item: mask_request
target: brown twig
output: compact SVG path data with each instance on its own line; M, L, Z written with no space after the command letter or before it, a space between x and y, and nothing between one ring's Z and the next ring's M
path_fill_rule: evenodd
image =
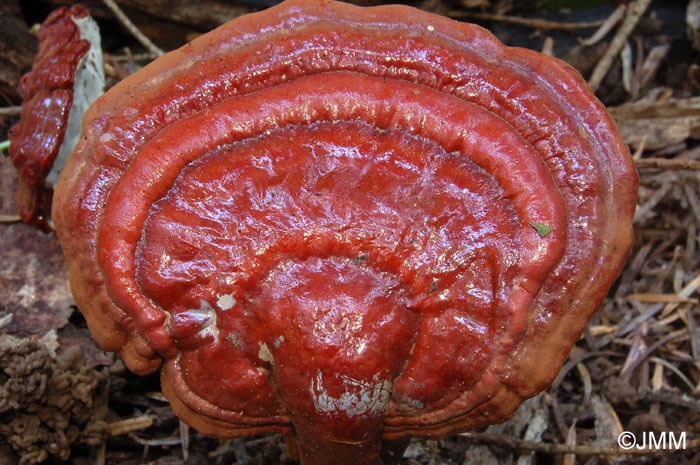
M103 2L113 13L124 27L150 52L159 57L165 53L158 47L140 31L122 11L114 0L103 0Z
M134 61L140 61L151 60L155 59L159 55L149 52L134 54L128 53L121 55L112 55L113 59L119 62Z
M178 445L182 442L180 437L172 437L156 439L148 439L142 438L133 433L129 433L128 436L130 438L138 444L146 446L173 446Z
M628 13L622 24L607 49L594 69L588 82L589 85L593 91L597 91L612 65L614 59L624 46L629 36L644 13L649 5L651 0L637 0L628 7Z
M683 159L675 158L676 159L656 158L646 158L637 160L635 162L638 169L651 169L674 170L700 170L700 160Z
M499 434L472 432L462 433L460 436L472 439L481 443L489 444L513 450L530 451L554 455L559 454L591 455L608 456L637 455L637 456L670 454L678 451L674 449L659 449L643 448L639 449L635 447L628 449L623 449L618 447L586 445L577 445L573 446L564 444L558 444L526 441L519 438L503 434ZM700 448L700 438L687 439L685 450L688 450Z
M21 217L19 215L13 214L0 214L0 223L11 223L21 221Z
M630 294L625 297L628 299L632 299L636 300L640 302L649 303L689 303L698 304L698 300L673 294L644 293L638 293L636 294Z
M626 5L620 5L603 23L599 28L590 38L580 41L581 45L588 46L594 45L602 39L623 17L626 10Z
M526 18L515 16L485 13L478 13L458 11L453 11L448 15L454 18L465 19L473 19L487 21L496 21L527 26L541 30L574 30L599 27L603 24L603 20L588 22L557 22L534 18Z
M0 328L1 328L7 325L12 322L14 316L11 312L3 316L0 316Z
M22 108L21 106L12 106L10 107L0 107L0 116L13 116L21 114Z
M145 415L143 416L135 417L113 422L109 424L109 432L110 436L116 436L146 429L153 425L154 419L150 416Z

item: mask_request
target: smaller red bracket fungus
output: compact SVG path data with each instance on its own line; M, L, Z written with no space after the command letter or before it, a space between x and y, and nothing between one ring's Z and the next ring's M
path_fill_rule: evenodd
M69 8L63 7L52 12L39 29L39 48L31 71L21 78L20 87L24 97L21 121L10 130L10 153L12 161L20 174L17 198L20 215L25 223L34 225L45 231L51 231L51 207L53 191L66 160L73 149L80 134L82 117L95 98L103 92L104 80L99 32L97 26L83 6L75 5Z
M242 17L161 58L117 85L89 108L81 140L69 160L55 195L54 216L61 244L68 259L74 296L96 339L108 350L119 351L130 368L142 374L162 366L162 388L179 416L204 434L229 437L272 431L297 437L303 464L377 464L381 442L411 435L438 437L506 420L522 401L547 387L618 273L631 247L637 180L636 170L611 118L572 67L529 50L505 47L485 30L401 6L363 8L335 2L290 1L258 14Z

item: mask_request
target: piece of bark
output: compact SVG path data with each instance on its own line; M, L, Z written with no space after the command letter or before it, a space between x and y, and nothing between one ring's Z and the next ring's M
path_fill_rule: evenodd
M635 148L645 139L644 148L651 150L658 149L682 142L689 138L695 138L700 137L700 96L686 99L669 99L662 102L636 102L609 108L609 111L618 125L626 143Z

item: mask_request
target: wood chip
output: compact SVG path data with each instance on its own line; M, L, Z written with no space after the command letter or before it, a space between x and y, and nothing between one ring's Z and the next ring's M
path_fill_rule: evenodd
M568 430L566 441L566 445L572 447L576 446L577 442L576 427L576 418L572 423ZM563 465L576 465L576 454L566 454L563 459Z
M183 456L183 460L187 461L189 457L189 444L190 433L189 435L190 427L186 423L181 420L180 419L179 424L181 444L181 448Z
M542 48L541 52L545 55L549 56L553 56L553 52L554 42L552 38L548 36L548 37L545 38Z
M583 382L584 388L584 404L588 404L590 402L593 386L592 388L592 383L590 374L586 367L583 363L577 363L576 367Z
M693 358L696 362L700 362L700 331L696 322L694 314L693 309L689 307L684 310L684 320L688 328L689 332L691 346L691 350Z
M145 415L138 417L130 418L110 423L109 426L109 432L110 436L116 436L146 429L153 425L154 420L151 416Z
M591 335L595 337L613 333L617 331L618 325L596 325L594 326L590 326L589 329Z

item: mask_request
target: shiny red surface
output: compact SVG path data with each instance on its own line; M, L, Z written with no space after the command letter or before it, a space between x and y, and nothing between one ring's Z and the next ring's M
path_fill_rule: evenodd
M120 351L132 370L150 372L164 359L163 388L178 414L206 434L232 436L269 431L295 433L308 463L328 463L336 456L347 456L346 463L372 463L380 439L412 434L439 436L504 420L521 401L551 383L567 353L619 271L630 247L637 174L611 120L575 72L560 62L526 50L506 48L483 30L403 7L361 8L332 2L287 2L279 7L235 21L166 56L118 85L90 108L83 139L71 157L57 194L55 221L70 267L74 295L96 338L107 348ZM536 222L553 228L544 238L531 226Z
M396 295L397 303L368 318L372 323L388 318L394 306L411 311L402 318L439 320L455 306L471 308L469 313L441 325L424 324L423 337L445 339L441 345L419 345L411 358L407 353L384 362L406 366L405 375L396 381L405 387L397 395L424 406L457 395L454 384L472 385L480 369L464 373L464 365L450 363L460 357L483 367L490 357L499 332L496 314L508 312L503 302L496 303L498 292L506 293L514 274L513 264L520 242L511 204L492 200L503 195L496 183L469 162L426 141L393 130L381 133L363 123L323 123L308 127L289 127L261 139L249 139L211 154L184 170L168 195L154 205L139 248L138 281L146 297L179 318L176 342L187 346L179 362L194 392L229 410L261 409L264 404L230 395L231 385L249 382L228 364L240 365L239 357L249 360L250 390L279 402L266 374L253 371L270 365L258 358L260 342L273 348L285 325L269 328L271 315L259 313L282 299L256 295L292 292L279 282L288 267L301 268L314 257L385 275L375 287L381 294ZM218 341L203 325L186 316L204 300L214 306L220 295L233 295L237 303L232 309L217 312ZM346 292L330 284L319 298L336 323L328 331L341 324L344 315L364 302L343 301ZM371 345L397 323L375 326L367 321L360 335L345 342L348 351ZM302 327L312 324L318 303L300 301L292 305ZM423 382L410 382L430 365L441 389L421 389ZM371 360L347 359L348 374L370 368L369 379L376 374ZM318 341L286 336L282 348L308 340L326 346L326 337L317 333ZM328 360L316 362L338 368L341 362L329 354ZM402 338L404 344L414 345L415 328ZM375 299L369 288L358 296ZM414 404L397 407L416 411ZM394 368L388 378L393 380L398 374ZM375 158L365 157L366 153L382 154ZM224 337L235 333L235 343ZM299 279L288 277L289 287Z
M89 48L89 42L80 39L80 30L71 18L85 16L87 12L84 7L77 5L70 8L62 7L52 12L38 31L39 47L31 71L22 77L20 87L24 98L21 120L10 130L9 137L11 143L9 150L13 163L19 172L22 182L26 187L18 197L18 205L23 221L37 226L44 230L51 230L48 221L50 215L53 189L44 182L53 165L63 141L73 100L73 85L77 66Z
M65 133L69 113L73 98L72 89L58 89L38 91L30 97L26 97L23 105L21 121L10 130L10 151L12 159L22 178L26 183L35 188L40 188L49 172L57 155Z

